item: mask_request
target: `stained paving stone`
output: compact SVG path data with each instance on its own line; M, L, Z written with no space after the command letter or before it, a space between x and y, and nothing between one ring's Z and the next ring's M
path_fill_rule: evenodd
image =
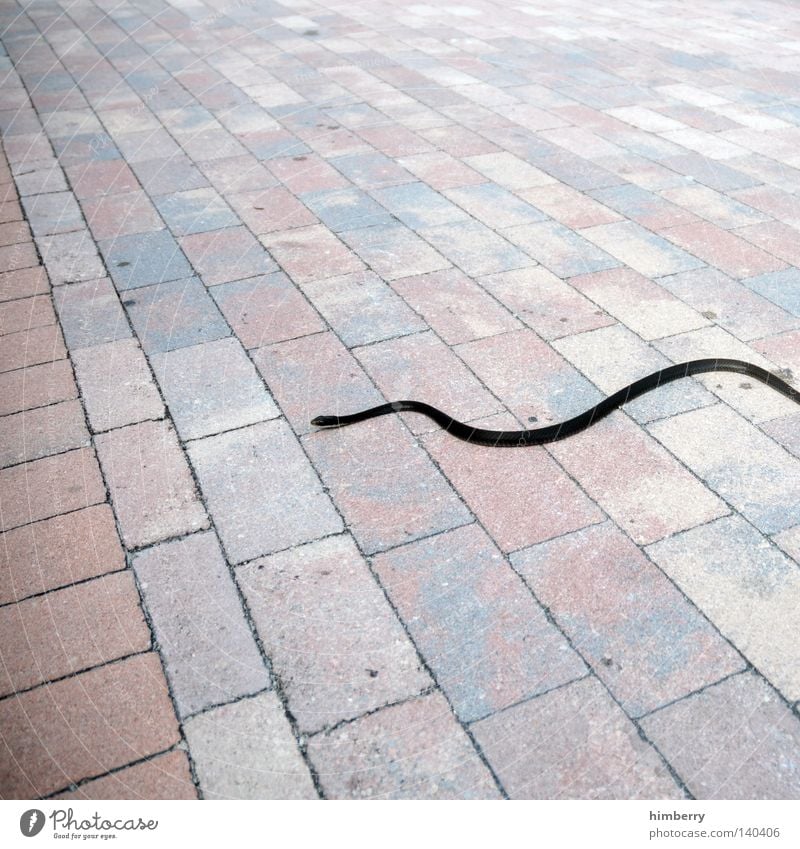
M261 236L261 241L292 280L301 285L311 281L329 278L362 270L364 266L360 259L341 242L335 235L322 225L315 225Z
M55 792L83 779L104 774L110 770L167 749L178 742L179 732L159 660L153 651L73 676L0 702L0 717L4 731L0 764L0 784L9 798L31 798ZM17 768L20 761L26 765L24 771Z
M800 462L734 411L722 404L686 413L650 426L650 432L712 489L730 503L764 533L775 533L797 524L800 519Z
M72 232L43 236L36 241L51 282L53 286L101 278L107 274L102 261L98 255L96 246L87 230L76 230Z
M393 223L388 225L380 225L348 231L344 231L339 234L342 239L367 265L385 280L392 280L407 276L411 276L448 268L451 263L410 229L399 223Z
M342 523L296 439L284 421L276 420L195 441L187 449L227 555L233 562L238 563L340 531Z
M166 229L155 232L122 236L100 242L99 247L115 285L121 291L189 277L193 272L177 243ZM105 272L93 276L100 277Z
M219 230L185 236L179 240L181 247L197 273L206 285L210 286L269 273L277 270L277 266L263 247L245 227L229 227Z
M209 707L261 691L269 686L269 676L248 625L232 577L224 560L216 536L211 532L204 532L152 547L135 555L132 564L140 584L179 715L184 718Z
M453 717L446 702L438 692L386 708L324 735L316 735L309 740L308 752L326 796L337 799L420 799L497 799L500 795L490 773Z
M317 217L283 185L254 190L236 193L229 196L229 201L241 219L253 233L259 235L317 224Z
M375 558L375 568L386 591L459 718L469 723L586 674L586 666L552 625L484 531L476 523L381 554Z
M744 285L788 312L794 316L800 317L800 271L794 268L790 268L783 271L779 271L748 278L742 281Z
M187 156L177 155L172 157L133 162L133 171L144 189L152 197L207 187L209 182Z
M144 356L135 339L125 339L74 351L72 359L86 412L92 430L96 433L164 416L164 407Z
M22 411L43 407L76 398L78 393L69 361L65 359L31 366L0 374L0 416L4 416Z
M510 796L516 799L683 799L684 795L672 778L656 751L638 735L637 730L596 679L589 677L519 705L475 724L472 729L487 758Z
M296 433L303 434L312 430L311 419L320 414L345 414L383 403L384 399L364 372L356 357L344 347L334 333L327 332L265 346L252 352L252 359Z
M658 285L631 269L615 269L571 278L570 284L636 333L643 339L648 340L682 333L707 325L709 320Z
M303 290L313 304L348 347L366 344L423 330L426 324L394 293L391 287L371 271L359 271L354 273L305 284Z
M82 208L93 237L97 240L104 240L132 234L151 232L163 229L163 222L147 195L141 189L129 192L110 194L82 201Z
M110 280L105 277L100 279L57 288L54 293L54 300L69 351L128 338L131 334L120 300Z
M322 331L326 327L318 314L282 271L229 283L212 288L211 295L242 344L249 349Z
M258 560L237 569L237 578L275 674L279 679L290 710L302 732L314 732L416 694L432 684L412 646L350 537L336 536Z
M7 302L0 303L0 336L10 333L33 329L33 328L48 325L55 324L56 320L50 297L41 295L23 298Z
M171 416L182 439L194 439L277 417L280 413L261 382L253 365L236 339L229 338L152 356L151 361L158 383L166 399Z
M19 526L103 502L106 496L99 468L93 451L87 448L80 448L75 450L19 465L0 471L0 531L6 531Z
M0 468L14 465L89 445L89 437L81 404L75 399L21 412L0 418Z
M207 527L208 521L204 507L198 498L190 472L173 430L166 421L154 421L131 425L96 436L95 442L120 528L123 540L128 548L135 548Z
M290 726L275 693L269 692L214 709L189 720L184 728L201 789L205 799L316 799L317 795L310 773L300 754Z
M607 521L512 554L511 562L568 637L629 715L640 716L745 668L745 662L698 611L619 529Z
M49 235L77 230L83 228L83 221L80 208L71 192L52 192L52 193L32 195L22 199L22 204L34 235L39 236Z
M800 759L800 723L774 692L753 672L733 677L642 720L643 728L686 782L688 788L697 799L796 799L799 791L797 763Z
M796 700L800 694L800 680L796 639L800 582L795 564L778 550L754 528L739 516L730 516L657 543L647 548L649 555L659 566L710 619L789 700Z
M150 633L139 604L139 596L130 571L122 571L0 608L0 633L2 637L2 672L0 676L0 695L6 695L132 654L148 650L150 646Z
M451 202L445 197L422 182L416 182L374 191L372 194L391 214L409 228L416 230L424 227L440 225L467 219L467 213Z
M390 224L393 220L387 210L360 188L350 187L309 191L302 194L301 200L323 224L335 233L366 227Z
M450 190L444 193L446 197L487 226L493 229L499 229L542 221L548 218L546 214L517 195L493 183L480 184ZM441 223L451 223L447 221L432 221L426 223L430 226ZM425 226L426 222L421 222L410 226Z
M280 179L295 196L303 194L307 192L346 187L349 183L344 177L323 159L315 155L301 155L297 156L269 160L267 166L270 172Z
M143 348L148 354L169 351L226 337L231 333L227 323L203 284L197 277L183 279L140 288L125 294L122 300Z
M75 800L117 800L121 799L164 800L185 800L197 798L197 791L192 779L188 757L184 751L174 750L122 769L117 772L83 783L73 789L58 794L53 798Z
M375 189L399 184L412 182L414 178L403 166L402 160L398 162L378 152L365 152L330 158L328 162L358 187L364 189Z
M16 528L0 535L0 604L4 604L124 568L125 564L110 508L106 503Z

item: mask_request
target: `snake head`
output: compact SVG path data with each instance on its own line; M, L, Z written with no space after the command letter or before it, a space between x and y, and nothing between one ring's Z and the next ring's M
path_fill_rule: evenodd
M310 422L312 426L321 427L333 427L339 425L339 419L335 416L330 416L322 415L314 418Z

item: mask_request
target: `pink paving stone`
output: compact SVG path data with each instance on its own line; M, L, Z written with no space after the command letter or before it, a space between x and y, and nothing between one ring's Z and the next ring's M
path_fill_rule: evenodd
M381 225L344 232L339 235L345 243L373 270L385 280L389 281L407 276L412 276L445 269L450 266L450 262L410 229L399 223L386 226Z
M83 783L75 788L56 795L55 799L80 800L174 800L197 799L197 791L193 783L187 755L183 751L175 750L165 754L159 755L111 774Z
M692 184L687 186L665 190L660 194L665 198L724 229L729 229L765 221L768 216L726 195L706 186Z
M105 492L99 468L93 451L87 448L82 448L12 467L0 471L0 531L6 531L19 526L99 503L105 500Z
M794 227L800 227L800 204L796 195L784 189L774 186L760 185L754 187L746 188L731 192L731 196L745 204L757 209L776 219Z
M597 679L589 677L490 717L474 725L472 729L484 753L510 796L517 799L683 799L684 795L675 783L655 749L640 737L636 728L614 702Z
M291 712L303 732L313 732L422 692L431 682L414 649L350 537L339 535L244 565L237 570L237 578L273 669L280 681Z
M296 196L306 192L349 187L349 182L335 169L324 160L315 155L298 155L300 156L271 159L266 164L267 168L286 186L291 194Z
M745 662L714 629L700 613L618 528L607 521L521 551L512 556L512 563L556 621L629 715L640 716L744 668Z
M47 325L55 324L55 314L49 297L40 295L28 298L24 298L0 304L0 336Z
M417 134L399 124L389 124L384 126L372 127L357 127L357 133L376 149L390 157L397 158L433 151L434 147L423 139Z
M0 246L0 272L5 273L38 266L39 261L33 241L29 241L21 244L15 244L4 246Z
M794 266L800 265L800 248L798 244L799 233L797 228L778 221L770 221L763 223L738 228L735 233L770 254Z
M392 282L392 287L442 338L446 343L452 345L520 328L518 321L506 310L484 292L481 287L456 268L422 275L403 278Z
M523 199L561 223L572 229L577 229L605 224L620 220L621 216L611 209L564 184L555 184L522 190L519 194Z
M0 608L0 624L2 667L0 674L0 695L6 695L132 654L149 650L151 635L140 606L139 597L131 572L125 570Z
M3 302L49 292L50 290L46 270L39 265L35 267L0 273L0 302Z
M166 421L153 421L132 425L97 436L95 442L125 543L128 548L136 548L174 536L207 527L208 521L205 510L197 495L194 483L174 431Z
M571 278L569 283L591 300L599 305L645 340L670 336L708 325L708 319L655 283L633 270L624 268L603 271Z
M199 168L217 190L227 198L233 193L262 189L277 185L277 180L267 169L263 164L250 154L235 157L209 160L198 163Z
M308 753L327 797L338 799L495 799L501 797L489 771L452 715L445 700L437 691L420 698L386 708L324 735L317 735L308 742Z
M544 339L551 340L612 324L614 320L595 304L583 296L572 287L573 279L567 284L541 265L486 276L479 279L480 284L498 300L507 307L514 317L530 327Z
M786 263L774 257L747 241L728 231L722 229L711 223L683 225L662 231L663 237L732 277L740 279L780 270L786 267Z
M409 544L376 557L374 563L383 586L461 721L471 722L586 674L586 667L544 613L483 530L474 524Z
M56 454L71 449L87 446L90 441L84 418L83 409L79 400L70 400L45 407L24 411L0 418L0 468Z
M164 414L164 407L144 356L136 339L125 339L73 351L73 364L90 424L95 433L147 420L161 418Z
M83 211L92 234L97 241L137 233L152 232L163 228L164 224L148 197L142 190L110 195L84 200L82 204Z
M299 284L362 270L364 266L360 259L323 225L316 225L262 236L261 241L290 277Z
M179 731L158 657L153 651L59 681L0 702L0 722L4 730L0 751L0 787L4 798L30 798L51 793L83 779L96 776L169 748L179 741Z
M228 283L213 288L211 294L243 346L249 349L322 331L326 327L317 313L293 283L280 271L271 274Z
M362 550L372 553L469 522L469 514L447 482L400 422L384 418L374 422L362 423L337 432L319 432L303 437L305 447Z
M0 416L70 400L76 398L78 394L69 361L65 359L50 363L46 363L0 374Z
M10 530L0 536L0 605L123 568L125 564L110 508L106 503Z
M226 195L226 199L251 231L257 235L289 230L316 224L317 219L295 196L289 189L281 186Z
M229 561L238 563L338 532L342 529L342 524L315 472L287 424L282 420L275 420L191 442L187 450Z
M796 799L800 793L800 721L759 675L751 672L736 676L642 720L644 730L685 781L697 799Z
M114 194L134 191L139 188L139 184L135 176L125 161L121 159L104 160L92 161L72 166L65 169L76 197L81 200L92 198L108 194Z
M32 239L29 225L24 221L16 221L0 224L0 246L5 246L23 243Z
M487 180L484 176L448 154L443 152L431 152L405 157L399 160L401 164L419 179L437 191L482 183Z
M429 331L355 349L353 353L387 399L394 400L412 399L425 402L444 410L456 419L467 421L500 412L502 405L478 381L449 347ZM402 415L412 432L419 433L439 428L431 419L413 414Z
M622 413L617 412L585 431L549 447L549 451L592 498L639 544L646 544L718 517L728 512L727 506L673 458L653 439Z
M262 246L248 231L245 227L234 227L184 236L179 239L180 244L194 268L207 286L248 278L274 271L277 267Z
M343 346L334 333L326 332L263 347L251 352L252 359L294 430L301 434L312 430L311 419L320 414L344 414L380 404L385 400L375 388L355 357Z
M8 334L0 337L0 372L4 372L63 359L67 356L60 328L56 325L48 325L20 332Z
M440 150L456 158L498 151L498 146L464 127L453 125L422 130L419 134L432 143Z

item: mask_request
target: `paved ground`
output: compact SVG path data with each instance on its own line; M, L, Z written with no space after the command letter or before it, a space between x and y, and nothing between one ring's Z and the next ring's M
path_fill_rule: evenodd
M430 401L462 418L508 428L566 418L632 379L675 361L719 354L800 375L800 7L773 2L672 2L508 4L469 0L460 5L252 0L5 3L1 125L5 152L0 258L0 646L0 793L7 797L440 797L797 798L800 794L800 412L788 399L732 374L674 384L626 407L584 434L549 447L508 452L464 445L413 414L315 434L308 419L402 396Z

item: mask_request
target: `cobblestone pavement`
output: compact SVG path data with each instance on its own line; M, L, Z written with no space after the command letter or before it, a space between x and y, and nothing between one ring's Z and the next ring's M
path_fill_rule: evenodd
M404 397L428 401L463 419L505 428L557 421L660 366L701 356L735 357L800 376L800 6L774 2L507 3L466 0L460 4L293 0L8 1L2 11L2 211L0 259L0 794L7 797L797 798L800 794L800 411L788 399L737 375L711 375L674 384L628 405L588 431L552 446L502 451L459 443L417 416L387 417L339 431L314 432L310 418Z

